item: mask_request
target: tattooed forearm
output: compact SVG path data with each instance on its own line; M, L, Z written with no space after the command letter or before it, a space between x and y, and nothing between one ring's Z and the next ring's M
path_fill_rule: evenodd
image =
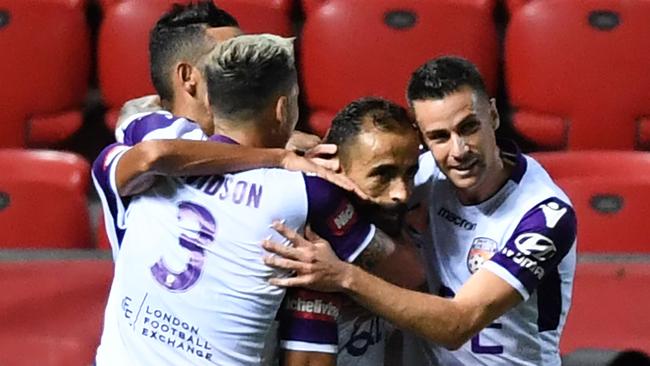
M381 230L377 229L374 236L369 244L354 262L355 264L368 271L372 272L381 261L392 254L395 250L395 244L393 240Z

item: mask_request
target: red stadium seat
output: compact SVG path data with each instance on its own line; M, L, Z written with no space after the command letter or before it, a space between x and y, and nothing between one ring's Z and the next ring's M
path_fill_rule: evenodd
M97 246L96 244L97 249L108 250L112 249L109 240L104 221L104 215L102 211L98 218L97 225L96 238Z
M638 349L650 353L650 318L647 314L650 303L650 266L647 261L636 263L621 263L587 262L578 263L574 285L573 300L561 342L561 350L563 354L582 349L608 349L613 350Z
M650 178L650 153L633 151L574 151L541 153L534 155L556 181L559 186L563 188L572 201L576 210L578 221L578 250L583 253L588 252L606 253L610 252L627 253L650 253L650 226L647 222L647 218L650 214Z
M149 33L161 15L170 9L173 3L190 2L186 0L104 0L104 19L100 30L98 55L100 87L105 101L109 109L106 116L106 125L113 130L121 107L126 100L155 92L150 80L148 50ZM262 2L254 0L220 0L216 3L235 16L244 31L252 33L266 32L287 35L292 35L290 15L292 8L292 0L277 0Z
M532 1L533 0L505 0L505 4L508 11L511 15L522 7L526 4Z
M522 135L543 147L555 149L625 149L648 148L650 143L650 74L647 69L650 64L650 1L592 0L574 1L558 0L531 1L513 14L506 34L506 79L512 105L516 111L513 117L514 126Z
M73 260L47 261L40 260L21 262L0 262L0 286L4 294L0 298L0 313L4 315L0 329L0 364L18 366L47 365L51 366L92 365L100 337L103 315L112 275L113 262L106 260Z
M43 150L39 151L5 149L0 151L0 216L0 248L88 248L92 246L89 223L86 194L89 182L89 164L80 156L70 153Z
M463 56L474 62L483 74L490 92L495 92L497 75L497 38L492 16L495 3L491 0L435 0L429 1L407 0L305 0L306 18L303 33L301 62L307 102L313 112L309 124L316 133L323 135L329 127L333 115L346 104L359 97L372 95L385 97L405 106L405 91L408 80L414 70L426 61L440 55L451 54Z
M59 142L69 137L80 128L82 121L80 110L86 94L90 67L90 49L89 32L85 17L84 1L78 0L20 0L0 0L0 49L5 51L0 63L2 106L0 110L0 147L22 147L26 145L46 145Z

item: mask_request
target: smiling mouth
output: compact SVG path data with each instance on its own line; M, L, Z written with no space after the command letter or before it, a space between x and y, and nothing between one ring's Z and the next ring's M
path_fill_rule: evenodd
M478 159L474 159L468 163L463 164L455 167L450 168L453 170L454 170L462 172L467 172L469 171L478 164L479 160Z

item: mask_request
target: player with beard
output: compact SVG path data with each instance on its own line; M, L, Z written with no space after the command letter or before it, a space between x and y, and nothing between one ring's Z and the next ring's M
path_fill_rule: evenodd
M294 247L281 247L265 241L264 248L285 257L269 256L266 263L274 267L295 270L298 277L270 280L275 284L344 292L374 312L388 319L400 328L412 331L430 341L423 349L430 357L428 364L459 365L561 365L560 339L570 306L576 262L576 216L569 199L537 161L521 153L512 142L497 140L495 134L500 122L494 99L489 98L482 78L475 66L468 61L457 57L443 57L427 62L414 72L408 87L408 98L428 152L421 157L416 181L423 190L430 225L423 250L430 294L419 293L394 286L354 266L347 265L332 256L326 241L311 235L306 240L278 224L277 228L294 242Z
M325 141L338 147L338 157L343 172L368 195L369 201L358 201L356 206L367 215L376 226L393 237L400 236L408 200L412 189L414 176L417 170L418 149L420 140L412 120L404 108L382 98L363 98L350 103L335 116ZM285 366L320 365L332 364L347 366L366 366L383 365L386 340L392 328L384 319L369 312L346 297L335 294L318 293L302 289L288 292L281 318L281 347L288 351L283 360ZM415 247L409 244L402 244L400 255L391 257L390 262L367 256L361 265L365 268L382 274L387 280L405 287L414 288L424 282L424 276Z

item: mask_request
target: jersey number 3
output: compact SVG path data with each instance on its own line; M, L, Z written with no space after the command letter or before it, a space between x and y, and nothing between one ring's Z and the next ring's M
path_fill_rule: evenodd
M205 259L205 252L203 248L211 243L214 239L216 231L216 222L214 218L207 209L192 202L183 201L178 204L178 219L181 232L179 239L180 246L188 250L190 257L185 269L179 272L174 272L167 267L162 257L151 267L151 272L156 281L169 290L175 292L182 292L187 290L196 283L200 276Z

